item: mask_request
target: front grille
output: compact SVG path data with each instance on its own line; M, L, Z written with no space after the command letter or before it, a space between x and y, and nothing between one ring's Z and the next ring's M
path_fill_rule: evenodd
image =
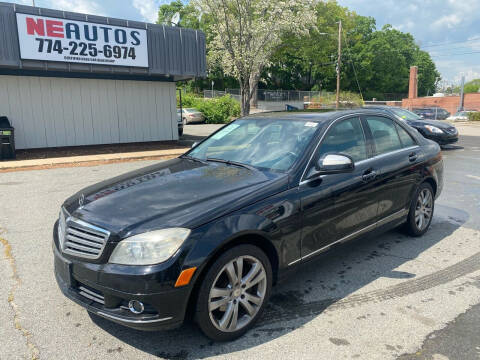
M79 294L87 298L103 305L105 304L104 297L102 294L85 287L85 286L78 286Z
M72 218L68 218L63 247L63 252L75 256L93 259L98 259L102 253L110 234L109 232L80 220Z
M454 127L449 127L451 128L447 128L446 131L450 134L456 134L457 132L456 128Z

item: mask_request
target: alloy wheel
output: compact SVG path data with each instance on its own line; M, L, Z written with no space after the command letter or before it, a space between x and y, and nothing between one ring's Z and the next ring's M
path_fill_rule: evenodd
M220 271L216 277L210 290L208 304L209 313L210 319L215 327L222 332L232 332L237 331L248 325L255 317L264 302L267 286L267 277L265 269L261 261L252 256L239 256L226 264Z
M433 197L431 192L425 187L419 194L417 200L415 210L415 223L418 230L423 231L427 227L430 222L432 216L433 210Z

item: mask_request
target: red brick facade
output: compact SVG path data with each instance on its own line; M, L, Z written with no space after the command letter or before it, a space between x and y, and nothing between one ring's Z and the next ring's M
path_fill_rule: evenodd
M447 96L443 97L428 97L408 99L402 99L402 107L409 109L415 108L430 107L439 107L443 108L452 114L456 113L460 103L460 96ZM467 110L480 110L480 93L472 93L470 94L465 94L465 101L464 108Z

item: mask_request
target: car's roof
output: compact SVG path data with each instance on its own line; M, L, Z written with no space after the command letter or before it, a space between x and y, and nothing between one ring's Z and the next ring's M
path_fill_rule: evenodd
M295 120L299 120L317 122L326 122L345 116L349 115L362 114L366 114L379 113L374 109L357 108L353 109L320 112L310 111L289 111L269 112L253 114L240 119L276 119Z

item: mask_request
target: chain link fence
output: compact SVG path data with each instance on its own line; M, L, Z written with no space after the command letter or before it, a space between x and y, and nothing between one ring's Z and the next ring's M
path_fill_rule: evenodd
M301 101L306 102L310 102L317 98L317 100L321 97L331 93L323 91L309 91L287 90L276 90L258 89L257 92L257 101L262 102L287 102L292 101L296 102ZM211 90L204 90L204 98L213 98L220 97L225 95L229 95L236 99L240 102L240 89L226 89L225 91Z

